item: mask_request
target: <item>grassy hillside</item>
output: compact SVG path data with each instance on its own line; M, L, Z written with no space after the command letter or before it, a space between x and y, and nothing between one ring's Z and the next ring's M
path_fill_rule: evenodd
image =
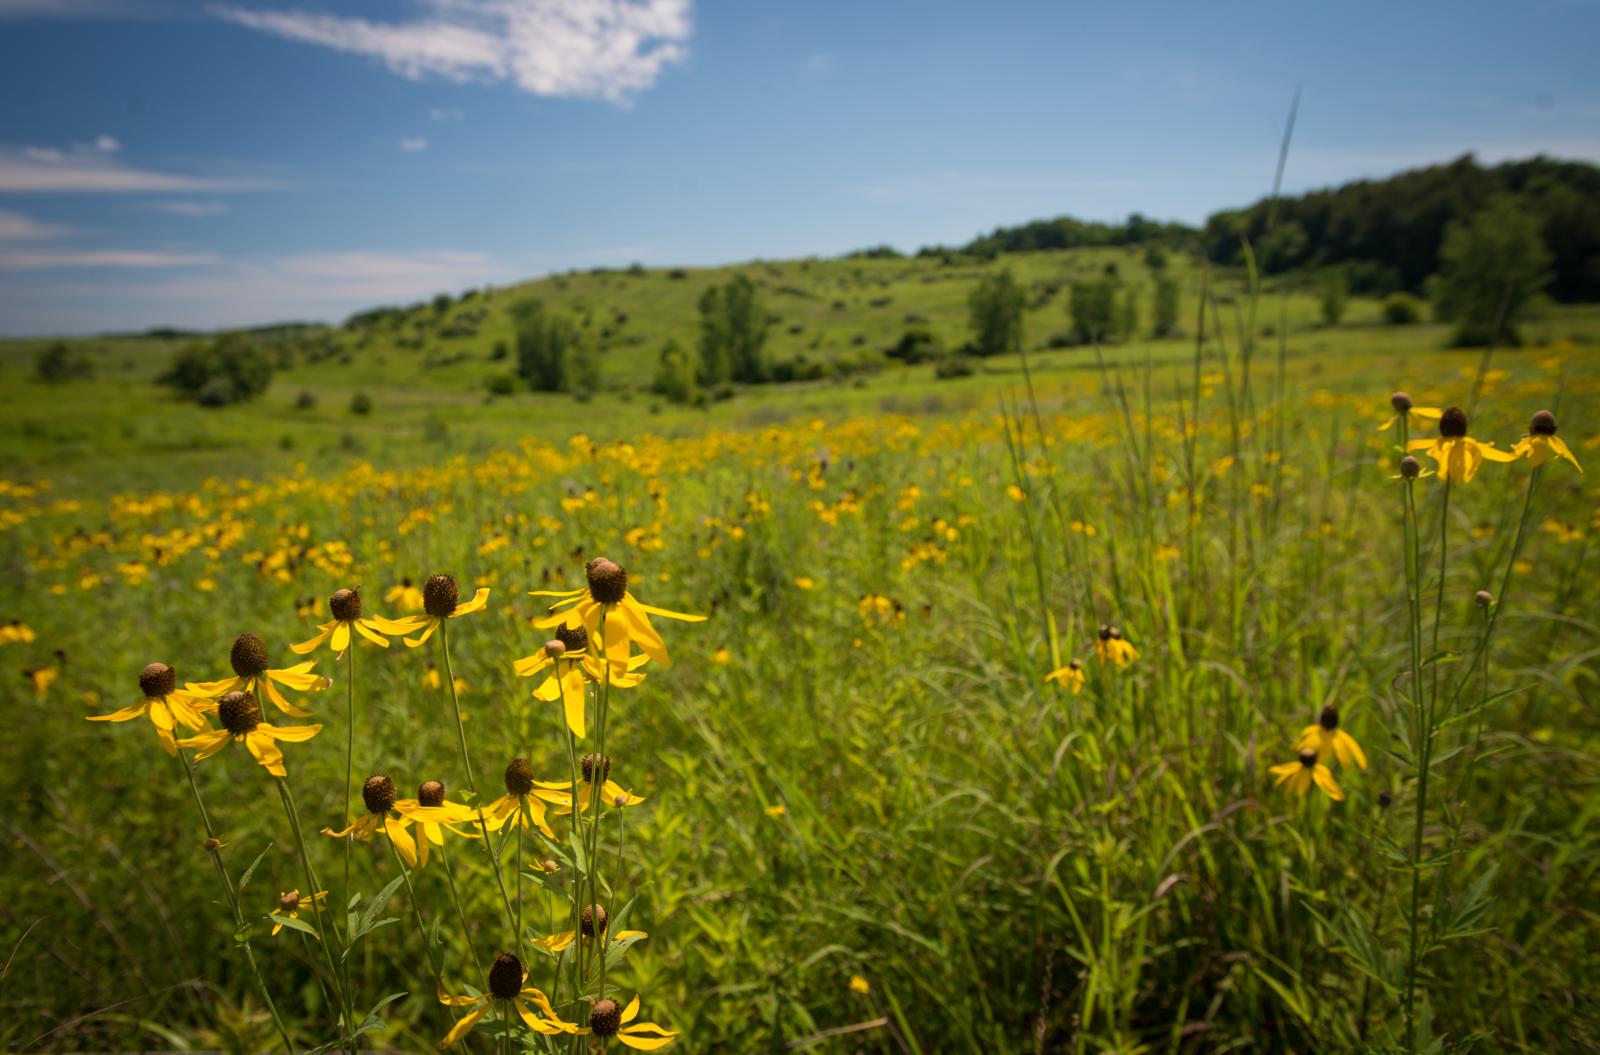
M927 327L950 349L967 340L967 298L987 272L1008 267L1029 291L1025 331L1033 368L1044 373L1096 369L1092 349L1047 347L1068 330L1068 283L1115 266L1126 283L1142 290L1144 321L1148 326L1152 277L1140 252L1130 248L1020 253L989 262L943 263L936 258L812 260L752 263L728 268L577 272L491 290L454 302L443 314L424 303L368 330L320 327L257 334L281 361L267 394L253 403L215 410L182 401L156 382L185 338L84 338L69 343L94 363L93 379L49 386L33 378L33 360L47 341L0 341L0 387L11 409L0 422L0 473L14 477L46 474L94 492L219 475L252 474L306 459L315 464L370 458L382 464L413 465L456 451L477 451L527 435L557 440L578 430L603 439L643 429L674 436L707 427L881 408L958 407L988 403L994 380L1015 376L1020 364L1008 357L983 361L978 377L934 382L932 366L905 367L881 355L910 327ZM734 399L701 409L671 407L647 391L661 346L669 340L694 348L701 292L741 272L758 282L775 321L769 341L774 358L805 356L824 363L851 362L854 372L824 381L745 388ZM513 343L509 308L527 297L575 317L603 353L604 386L589 402L525 391L496 398L487 391L488 379L514 370L514 358L492 359L496 343ZM1261 302L1258 339L1275 354L1280 325L1288 357L1419 352L1443 343L1439 327L1384 327L1376 301L1354 298L1341 328L1322 328L1316 298L1293 285ZM1182 285L1181 336L1105 348L1112 362L1186 360L1193 353L1193 320L1202 277L1193 264L1175 256L1169 266ZM1563 308L1536 324L1529 334L1536 342L1593 332L1597 315L1586 308ZM1242 321L1239 274L1214 274L1225 336ZM364 417L348 410L356 392L369 394L374 408ZM315 405L298 406L305 392Z

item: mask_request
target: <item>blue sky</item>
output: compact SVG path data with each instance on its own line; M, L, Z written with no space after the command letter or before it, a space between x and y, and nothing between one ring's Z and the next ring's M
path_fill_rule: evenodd
M1285 183L1292 190L1389 172L1474 151L1487 160L1543 153L1600 161L1599 5L1594 2L1313 4L848 3L757 0L0 0L0 333L89 332L167 324L208 327L293 319L338 319L358 308L575 267L698 264L961 241L997 225L1064 213L1109 220L1134 212L1193 222L1267 192L1288 100L1298 85L1304 96Z

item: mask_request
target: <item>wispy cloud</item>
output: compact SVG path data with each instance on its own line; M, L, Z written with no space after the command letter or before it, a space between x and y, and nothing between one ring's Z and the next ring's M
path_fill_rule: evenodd
M121 146L109 137L100 137L116 145L75 144L67 148L0 145L0 193L97 193L216 192L266 189L275 185L265 180L222 179L141 169L124 163L113 155Z
M43 240L59 238L72 233L71 228L37 221L21 213L0 209L0 242Z
M226 213L230 208L225 202L202 200L158 200L141 204L142 208L188 218L201 218Z
M0 248L0 271L29 271L70 268L182 268L212 264L218 259L214 254L112 249L81 250L17 249Z
M424 137L410 137L408 138L402 138L399 142L399 146L402 151L410 153L419 153L427 150L429 146L429 141Z
M691 0L423 0L428 17L406 22L382 22L289 9L265 10L226 4L210 8L215 17L285 38L380 59L395 73L415 80L434 75L453 81L509 81L522 90L536 95L603 99L619 103L654 84L666 66L683 60L692 31Z
M464 119L465 115L464 111L458 108L430 107L427 113L431 121L439 122L458 121Z

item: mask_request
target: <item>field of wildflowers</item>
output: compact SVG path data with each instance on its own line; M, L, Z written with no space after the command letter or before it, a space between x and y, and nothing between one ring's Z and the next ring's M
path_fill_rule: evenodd
M7 1049L433 1050L942 1051L1583 1051L1600 1045L1595 918L1600 757L1591 548L1600 371L1592 346L1564 342L1508 351L1294 358L1213 345L1189 361L1150 365L1132 352L1070 377L1005 376L979 411L912 416L858 411L685 436L525 441L412 469L334 464L97 498L18 476L0 490L5 814L0 1041Z

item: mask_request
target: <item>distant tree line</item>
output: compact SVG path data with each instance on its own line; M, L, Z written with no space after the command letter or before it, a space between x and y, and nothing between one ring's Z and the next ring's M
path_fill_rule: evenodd
M1154 221L1134 212L1123 223L1087 221L1068 216L1034 221L1013 227L1001 227L954 250L940 246L923 247L917 254L924 257L956 253L990 259L1002 253L1155 244L1163 244L1179 248L1197 248L1199 232L1185 224Z
M1274 226L1268 231L1271 203L1264 199L1247 208L1218 212L1208 218L1203 233L1204 249L1212 261L1223 264L1243 263L1242 237L1249 240L1264 271L1271 273L1343 265L1353 291L1364 294L1425 293L1429 277L1441 272L1447 229L1507 200L1532 220L1550 256L1547 294L1561 302L1600 300L1600 167L1542 157L1484 167L1469 154L1450 163L1409 171L1381 180L1358 182L1278 200Z

